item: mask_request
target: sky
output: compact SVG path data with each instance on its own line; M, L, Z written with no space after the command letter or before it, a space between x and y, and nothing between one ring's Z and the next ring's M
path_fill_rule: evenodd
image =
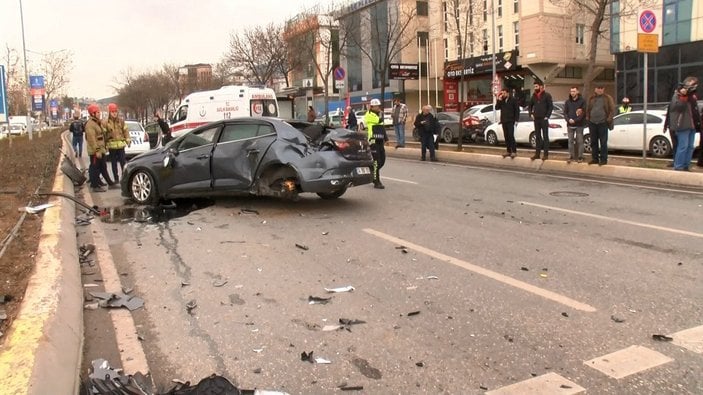
M217 63L226 51L231 33L255 26L283 22L309 7L319 4L326 6L330 0L87 0L22 0L25 36L28 62L38 65L43 53L65 50L72 54L73 67L69 75L70 83L65 93L73 97L87 97L97 99L113 96L121 78L127 70L142 72L157 70L165 63L181 65L199 63ZM20 16L20 0L0 0L0 64L5 61L6 45L22 54L22 32Z

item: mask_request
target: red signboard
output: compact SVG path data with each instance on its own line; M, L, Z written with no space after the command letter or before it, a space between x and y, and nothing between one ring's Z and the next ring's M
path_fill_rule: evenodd
M459 107L458 81L454 80L444 79L443 81L444 97L444 111L458 111Z

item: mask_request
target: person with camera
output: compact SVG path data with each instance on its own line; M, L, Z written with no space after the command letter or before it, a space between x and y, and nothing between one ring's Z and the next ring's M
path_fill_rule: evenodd
M503 130L505 141L506 142L507 152L502 155L504 159L509 156L513 158L517 156L515 136L514 138L515 126L519 119L520 109L516 99L511 97L507 88L502 88L500 92L496 95L497 101L495 105L495 110L500 112L500 123Z
M701 116L698 111L697 100L695 93L699 80L695 77L687 77L683 82L679 84L673 96L668 108L665 127L665 133L667 127L671 131L672 137L675 135L677 140L676 149L674 155L674 170L683 171L689 171L693 152L695 147L694 144L696 132L701 132Z

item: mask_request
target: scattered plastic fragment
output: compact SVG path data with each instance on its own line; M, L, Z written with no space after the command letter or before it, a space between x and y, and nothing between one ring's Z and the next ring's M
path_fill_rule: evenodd
M259 348L251 350L256 353L260 353L265 349L263 348Z
M47 208L54 207L54 203L47 203L41 205L30 207L31 206L22 207L17 210L22 211L32 214L36 214L47 209Z
M308 353L307 354L304 350L301 354L301 361L307 361L311 363L314 363L313 355L313 351L311 351Z
M652 337L654 340L661 341L667 341L665 342L673 341L673 338L669 336L658 334L653 334Z
M260 374L262 371L262 369L260 368L254 368L252 372L256 374Z
M572 386L566 385L567 384L564 384L560 385L560 388L565 389L572 389Z
M342 391L360 391L364 389L364 387L360 385L358 386L343 386L337 387Z
M487 389L488 391L488 387L481 385L479 388L482 390L486 391Z
M190 283L185 281L181 281L181 287L189 286L190 284Z
M186 307L186 311L190 314L192 314L192 310L196 308L197 306L197 301L194 299L188 302L185 307Z
M546 278L549 276L545 273L540 273L540 277L545 278Z
M521 266L521 270L524 271L529 271L529 268L523 266L522 268Z
M240 211L240 213L245 214L252 214L259 215L259 211L254 209L248 208L241 208Z
M407 316L412 316L419 315L420 313L420 311L413 311L408 313L407 312Z
M324 288L326 292L331 293L338 293L351 292L355 290L355 289L352 285L348 286L335 288Z
M228 280L216 280L214 281L213 282L213 286L216 287L221 287L227 284Z
M328 235L330 233L327 231L325 231L320 234L324 235Z
M339 330L344 328L344 326L342 325L325 325L322 329L322 331L334 331Z
M432 275L428 276L427 275L426 279L431 280L436 280L440 279L436 276Z
M424 364L421 360L420 362L416 362L415 365L419 367L424 367Z
M328 304L331 299L331 297L327 298L323 297L318 297L310 295L308 298L308 304Z
M567 312L563 312L560 314L564 317L567 317L568 319L569 316Z
M8 319L7 318L7 314L5 310L4 309L0 309L0 321Z
M626 321L625 320L624 318L621 318L615 315L611 315L611 320L617 323L621 323Z
M317 356L314 360L315 363L318 364L329 364L333 363L331 361L324 358L318 357Z
M351 319L341 318L340 317L339 322L343 327L345 329L350 332L351 332L351 326L360 324L364 324L367 322L366 321L355 319Z
M122 290L124 294L130 294L133 290L133 288L129 287L122 287Z
M101 292L90 292L90 295L101 300L99 303L100 306L106 308L114 308L125 307L131 311L133 311L143 307L144 303L144 300L138 297L124 294L125 293L117 293L117 294Z
M92 303L88 303L84 305L84 309L89 310L96 310L99 308L99 304L98 302L94 302Z
M410 286L405 288L407 289L405 290L414 290L418 288L417 286Z
M295 245L296 247L305 251L309 250L309 247L305 245L297 243Z

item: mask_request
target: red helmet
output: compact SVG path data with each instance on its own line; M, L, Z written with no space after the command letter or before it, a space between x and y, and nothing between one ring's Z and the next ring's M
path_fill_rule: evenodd
M88 107L88 113L91 115L95 113L99 113L100 111L100 109L98 105L96 104L90 104Z
M116 112L118 109L117 105L114 103L109 103L108 107L108 111L111 112Z

